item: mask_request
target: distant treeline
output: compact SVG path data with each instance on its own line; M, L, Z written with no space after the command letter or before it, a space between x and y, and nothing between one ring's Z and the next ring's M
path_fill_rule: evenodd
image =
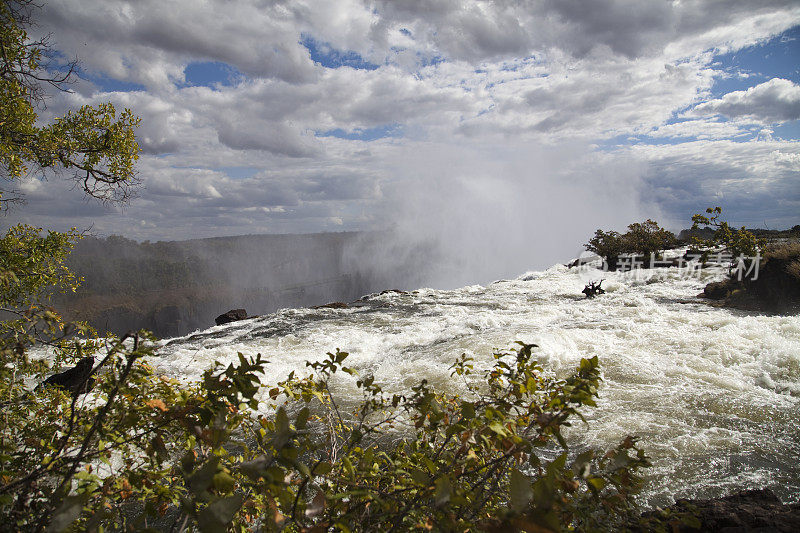
M796 225L791 228L783 230L761 229L746 229L757 237L769 240L790 238L793 239L800 238L800 225ZM690 244L693 236L701 239L708 240L713 238L714 230L710 228L700 228L696 229L684 229L678 235L679 244L685 243Z
M78 293L55 297L55 306L71 318L86 320L101 333L108 331L121 334L130 329L146 328L163 337L179 335L214 324L214 317L232 308L245 307L251 315L272 312L280 308L316 305L336 301L351 301L365 294L387 288L407 288L422 283L425 265L432 253L423 247L397 255L397 261L374 261L377 256L386 257L386 235L378 232L342 232L292 235L254 235L153 243L146 241L141 243L115 235L105 238L87 237L80 241L68 260L69 267L83 280Z

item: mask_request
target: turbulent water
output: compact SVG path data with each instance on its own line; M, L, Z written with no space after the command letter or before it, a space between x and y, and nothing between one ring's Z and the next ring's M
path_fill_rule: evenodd
M403 391L425 378L435 386L457 391L463 386L449 377L452 361L464 351L476 359L476 368L490 368L493 350L509 348L515 340L539 344L538 359L546 370L563 377L585 357L599 356L604 378L597 409L587 409L588 426L578 422L570 431L569 440L577 446L612 447L627 434L636 435L653 462L642 498L645 505L664 505L676 497L715 497L741 488L770 487L786 502L800 499L800 317L763 315L712 307L695 296L705 284L724 275L720 269L708 269L692 276L674 267L611 274L556 266L542 272L530 272L516 279L446 291L423 289L411 292L369 295L348 309L284 309L270 315L213 328L164 342L154 365L167 374L188 379L195 378L214 361L228 362L240 352L246 355L264 354L270 362L264 382L277 383L293 370L306 374L306 360L316 360L337 348L350 352L347 364L363 374L372 372L388 392ZM590 301L580 293L587 280L602 277L607 293ZM339 395L355 394L355 388L345 375L337 385Z

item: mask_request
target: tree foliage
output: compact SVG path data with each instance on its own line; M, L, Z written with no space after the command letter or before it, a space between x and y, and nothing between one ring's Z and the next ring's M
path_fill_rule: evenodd
M134 165L140 151L133 133L140 121L128 108L119 114L111 103L82 107L41 126L37 122L37 108L44 108L47 87L66 91L75 66L73 62L65 67L48 60L53 55L46 40L29 40L27 29L32 24L31 14L38 7L30 1L4 1L0 5L0 172L12 185L32 172L43 176L46 170L69 172L88 195L107 201L125 200L130 194L135 180ZM5 198L0 193L0 201L5 203L21 197L6 193Z
M75 291L79 282L63 263L78 236L74 229L66 233L50 232L44 237L39 229L24 225L12 227L0 240L0 311L6 316L0 323L0 375L5 379L18 374L25 374L37 368L41 368L41 364L32 366L25 355L27 348L38 344L53 345L75 333L89 331L83 324L65 324L54 310L47 306L48 299L55 292ZM4 382L0 388L0 397L8 398L4 391L10 384Z
M615 231L605 231L598 229L593 236L585 246L586 250L593 252L603 258L609 270L616 270L621 255L628 254L635 254L648 258L674 245L676 239L674 234L663 228L655 221L649 219L644 222L629 224L627 233L621 234Z
M722 212L722 207L706 208L707 216L702 214L695 214L692 218L693 223L692 230L702 227L714 229L714 235L710 241L705 241L694 237L695 244L707 247L715 247L720 246L731 255L732 259L743 257L751 258L759 255L766 245L766 241L757 237L743 226L738 229L732 228L729 223L720 219Z
M633 223L628 226L628 231L623 237L627 251L643 256L648 257L674 245L676 239L673 233L665 229L660 227L658 223L650 219L640 223Z
M608 232L598 229L595 234L585 246L586 250L593 252L603 258L609 270L615 270L620 256L626 251L624 242L621 234L613 230Z

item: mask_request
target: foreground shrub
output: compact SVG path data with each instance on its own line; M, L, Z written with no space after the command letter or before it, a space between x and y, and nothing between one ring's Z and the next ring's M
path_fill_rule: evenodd
M433 390L423 380L407 395L386 395L369 375L355 381L364 397L348 408L331 392L335 373L356 374L343 364L348 354L339 351L312 365L313 373L303 378L292 376L269 392L277 401L274 417L256 413L259 377L266 361L239 356L239 363L207 371L199 383L185 387L155 374L141 358L152 353L146 342L135 336L112 343L104 362L108 369L98 380L98 390L92 399L80 400L54 388L37 392L8 405L3 427L2 483L0 502L5 521L22 530L59 530L139 529L160 520L164 526L224 532L227 528L273 530L310 528L363 531L432 528L451 530L537 527L556 531L569 527L610 529L633 509L631 497L639 483L636 471L649 463L630 436L608 453L585 450L571 456L561 433L582 406L593 406L600 379L597 359L583 360L574 374L563 381L545 377L532 356L533 345L523 345L516 351L495 354L495 364L482 381L473 381L470 360L463 357L452 366L454 379L468 378L468 398Z

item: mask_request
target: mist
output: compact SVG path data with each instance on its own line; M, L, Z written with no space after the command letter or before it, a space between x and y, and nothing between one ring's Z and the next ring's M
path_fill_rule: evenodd
M532 146L521 143L427 142L383 146L376 168L380 193L361 231L296 234L250 235L151 243L118 238L80 243L69 264L86 281L77 295L60 302L72 317L87 320L100 330L118 333L144 326L160 336L174 336L210 326L216 316L232 308L246 308L251 316L289 307L307 307L336 302L352 302L365 295L387 289L412 290L423 287L447 289L511 278L576 258L596 229L622 229L630 222L659 217L657 206L643 199L642 170L636 163L606 154L589 144L566 143L555 146Z
M386 158L385 171L392 177L381 184L383 195L378 211L383 218L387 237L376 246L348 247L345 263L352 269L379 272L407 287L422 285L434 288L453 288L470 284L483 284L502 278L515 277L529 270L542 269L577 256L597 228L620 229L634 221L658 215L658 207L642 199L641 165L618 157L607 157L589 145L576 143L541 147L512 141L490 145L474 143L427 143L400 146Z

